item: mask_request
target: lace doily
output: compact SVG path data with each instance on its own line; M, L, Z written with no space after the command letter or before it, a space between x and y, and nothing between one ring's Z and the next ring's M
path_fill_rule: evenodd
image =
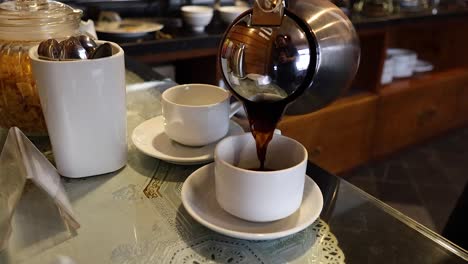
M221 235L208 229L197 222L184 211L180 199L180 191L183 181L194 169L189 167L178 167L162 162L157 164L153 177L144 187L131 184L112 192L113 199L117 201L140 202L147 201L156 214L152 215L154 223L151 229L141 233L136 241L129 241L114 248L110 255L110 262L114 264L165 263L177 264L228 263L250 264L261 263L269 264L300 263L337 264L345 263L345 256L339 247L337 238L333 235L329 227L323 220L319 219L303 231L279 239L264 241L253 241L237 239Z
M312 247L305 252L301 257L306 259L310 263L337 264L345 263L345 257L338 245L338 241L335 236L331 233L329 227L324 221L319 219L312 225L300 234L298 236L294 235L288 238L271 241L265 241L257 242L234 239L222 236L209 236L197 241L193 241L188 245L184 243L176 246L171 249L172 254L162 262L167 263L175 264L230 263L234 264L249 263L275 263L294 262L299 259L286 259L273 257L276 249L280 250L286 244L290 244L291 240L295 240L299 242L306 236L311 236L314 241ZM271 255L261 250L264 246L260 244L270 243L273 244Z

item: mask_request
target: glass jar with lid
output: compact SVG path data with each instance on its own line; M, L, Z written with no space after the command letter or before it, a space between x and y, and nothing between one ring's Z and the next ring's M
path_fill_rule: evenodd
M46 135L47 130L34 80L32 76L28 52L29 48L40 43L41 41L52 38L59 40L78 34L82 14L82 10L77 10L58 2L42 0L15 0L0 4L0 128L18 127L24 132L31 135Z

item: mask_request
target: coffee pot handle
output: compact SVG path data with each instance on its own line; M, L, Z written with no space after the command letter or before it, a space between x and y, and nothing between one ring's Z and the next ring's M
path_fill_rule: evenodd
M245 44L241 43L236 45L233 54L233 58L231 68L233 73L235 77L240 78L242 79L246 77L244 66L245 46Z
M230 107L230 111L229 118L231 118L240 110L241 110L242 107L242 103L238 101L231 103Z
M284 0L255 0L253 5L252 20L252 25L259 26L279 26L281 25L284 12L285 2Z

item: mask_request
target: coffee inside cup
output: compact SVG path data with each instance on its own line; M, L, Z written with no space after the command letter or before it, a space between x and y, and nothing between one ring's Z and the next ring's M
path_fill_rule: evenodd
M304 157L307 157L307 153L303 146L294 140L278 135L282 140L275 140L275 143L270 145L266 153L265 168L263 169L259 169L260 164L257 155L257 151L255 141L252 137L247 134L244 137L234 138L234 137L223 140L224 148L217 148L218 157L222 159L225 162L235 167L248 170L257 171L273 171L284 170L296 166L304 160Z

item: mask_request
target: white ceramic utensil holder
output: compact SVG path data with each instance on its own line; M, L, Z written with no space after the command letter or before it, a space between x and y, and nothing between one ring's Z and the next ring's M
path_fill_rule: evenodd
M37 47L32 47L29 53L31 59L33 73L37 86L43 111L46 121L58 172L64 176L74 178L84 177L108 173L119 169L126 164L127 156L126 125L126 101L124 52L116 43L111 43L113 50L113 56L90 60L52 61L39 59L37 53ZM97 41L98 45L104 42Z

